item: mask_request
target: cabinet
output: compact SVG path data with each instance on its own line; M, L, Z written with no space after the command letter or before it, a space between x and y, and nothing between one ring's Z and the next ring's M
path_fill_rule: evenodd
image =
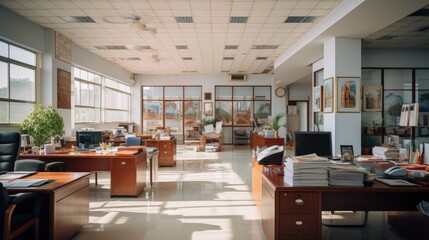
M112 158L110 162L111 180L111 196L138 196L144 189L146 185L146 169L147 169L146 152L145 151L134 157L124 157Z
M159 153L158 158L158 164L161 168L166 166L170 167L175 166L176 162L176 139L171 139L173 140L147 140L146 142L146 146L148 147L152 147L157 148Z
M276 145L283 146L284 144L284 138L265 138L264 136L253 133L252 132L250 139L250 145L253 150L256 150L257 147L264 146L268 147L271 146Z

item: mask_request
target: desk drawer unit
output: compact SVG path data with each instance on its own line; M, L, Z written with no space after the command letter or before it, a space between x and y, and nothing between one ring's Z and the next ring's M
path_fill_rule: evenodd
M319 194L315 192L286 192L278 192L278 209L279 213L278 222L278 235L279 239L317 239L318 237L320 226L320 209L318 204Z

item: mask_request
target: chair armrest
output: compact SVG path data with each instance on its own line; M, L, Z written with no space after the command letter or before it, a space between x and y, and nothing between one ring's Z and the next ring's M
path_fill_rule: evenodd
M32 202L33 204L33 208L32 208L34 217L35 216L39 216L41 206L41 202L40 197L37 193L32 192L29 192L25 193L21 193L13 195L16 196L12 198L10 204L15 205L17 208L20 204L24 203L25 207L28 203L28 202Z
M57 169L59 169L59 172L65 172L66 170L66 164L63 162L51 162L46 164L46 171L51 171L53 172Z

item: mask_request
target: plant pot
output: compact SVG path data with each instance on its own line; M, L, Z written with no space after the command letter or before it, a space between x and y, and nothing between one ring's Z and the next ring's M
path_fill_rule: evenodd
M278 138L278 131L274 131L274 138Z
M31 148L32 150L32 154L39 154L40 148L41 147L37 147L35 146Z
M55 151L56 145L54 144L45 144L44 146L44 150L46 154L55 153Z

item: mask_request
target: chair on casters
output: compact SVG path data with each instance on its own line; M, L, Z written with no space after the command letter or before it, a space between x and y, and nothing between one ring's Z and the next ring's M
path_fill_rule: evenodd
M34 235L32 239L39 240L39 218L41 203L40 196L37 194L32 192L24 193L17 194L16 197L11 197L1 182L0 185L0 226L2 226L2 232L3 234L2 239L5 240L13 239L25 232L25 231L31 227L34 227Z

